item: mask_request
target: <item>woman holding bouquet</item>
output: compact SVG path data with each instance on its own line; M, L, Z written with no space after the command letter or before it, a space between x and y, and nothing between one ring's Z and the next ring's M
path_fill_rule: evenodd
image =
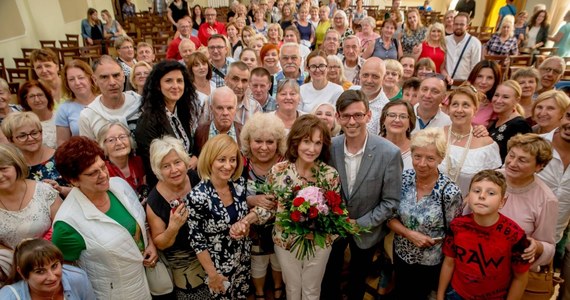
M296 192L305 190L309 187L317 187L327 191L340 192L339 176L336 170L323 162L329 159L331 142L330 132L325 123L313 115L302 115L295 121L288 136L287 141L286 161L276 164L267 175L267 181L277 199L277 210L268 210L260 206L255 207L245 218L233 227L230 233L235 237L242 235L251 223L263 224L276 213L276 222L273 233L273 240L275 244L275 252L281 264L288 267L282 269L288 300L306 300L319 299L322 279L331 250L331 245L337 236L330 234L324 236L324 247L314 247L314 254L303 255L299 251L303 252L303 247L295 247L299 234L286 229L281 225L290 222L303 222L303 218L311 218L310 214L300 216L293 206L297 206L297 198L293 199ZM316 237L312 232L300 238L307 240Z

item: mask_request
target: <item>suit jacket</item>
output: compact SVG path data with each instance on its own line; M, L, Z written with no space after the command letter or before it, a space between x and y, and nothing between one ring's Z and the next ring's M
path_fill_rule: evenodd
M394 215L398 208L401 195L402 160L399 148L387 140L376 135L369 134L357 176L351 193L348 192L348 182L344 159L345 155L344 150L345 136L343 135L333 138L331 150L331 165L336 168L340 176L341 184L341 195L347 206L350 218L355 219L360 226L368 227L371 232L362 234L354 241L360 249L367 249L376 245L388 232L386 221Z
M209 121L198 126L195 132L194 139L194 151L197 157L200 153L202 148L205 144L209 138L209 132L210 124L214 121ZM234 121L233 124L235 128L238 146L239 144L241 148L240 141L240 135L242 127L240 123Z

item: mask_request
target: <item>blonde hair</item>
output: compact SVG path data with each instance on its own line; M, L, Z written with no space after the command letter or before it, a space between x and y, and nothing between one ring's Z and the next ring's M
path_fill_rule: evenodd
M412 30L410 29L409 18L409 14L414 13L417 15L418 22L418 26L416 30L420 29L421 28L425 26L422 23L420 14L418 9L416 8L410 8L406 13L406 19L405 34L408 36L412 35Z
M130 73L129 77L129 81L134 89L135 91L139 88L135 81L134 82L135 76L135 71L137 67L144 67L148 68L149 72L149 74L152 69L152 68L149 64L144 61L138 61L133 67L131 72Z
M333 122L334 122L332 130L330 131L331 133L331 137L337 136L340 132L341 128L342 129L340 124L337 121L336 117L335 117ZM334 113L335 111L336 113L336 107L332 104L328 102L323 102L314 107L312 111L311 112L312 115L316 115L317 110L321 107L324 106L328 106L332 108Z
M327 60L327 64L331 65L331 62L336 63L339 67L340 65L339 72L340 85L341 85L348 80L346 78L345 76L343 64L342 60L336 55L328 55L326 59Z
M446 138L444 132L442 128L428 128L421 130L412 135L410 147L412 154L416 148L421 148L426 147L432 145L436 148L437 155L444 159L446 153L447 147L447 143Z
M241 151L245 157L252 158L250 143L252 139L259 136L265 132L274 138L277 145L277 151L276 155L283 156L287 148L286 141L285 126L281 119L272 114L266 114L261 112L257 112L246 122L241 131L240 135L241 147Z
M514 16L510 15L506 15L501 21L501 24L499 30L500 32L506 23L510 23L512 25L509 33L509 37L513 37L514 35L514 27L515 21Z
M21 152L18 148L11 144L0 144L0 166L13 166L16 170L16 180L23 180L27 178L29 174L29 168L25 161L25 160Z
M29 112L13 112L7 115L4 119L1 124L2 133L5 135L8 140L12 141L15 131L19 128L26 125L30 125L35 126L38 130L42 130L42 126L39 117L35 113L27 111Z
M158 138L153 140L150 146L149 153L149 157L151 168L153 172L156 176L158 180L163 181L164 179L160 171L161 167L162 160L173 150L183 162L188 169L190 162L190 158L185 149L181 141L171 136L163 136L162 138Z
M539 165L545 166L549 163L553 156L551 144L543 138L537 134L533 133L521 134L520 133L510 138L507 144L507 148L509 152L513 147L518 147L534 156L536 160L536 164Z
M500 85L507 87L511 89L515 92L515 97L517 100L517 104L516 102L514 109L515 107L516 112L522 116L526 115L525 114L524 108L519 104L522 94L522 89L517 81L513 80L507 80L498 85L497 87L502 86Z
M389 70L397 72L400 78L403 76L403 67L401 63L399 61L391 59L387 59L383 62L385 62L386 70L387 71Z
M439 46L443 51L445 54L447 51L445 37L445 28L443 24L438 22L431 24L428 29L425 40L428 41L430 38L430 33L434 30L440 31L441 32L441 36L439 41L438 42Z
M241 151L240 153L238 145L228 134L219 134L214 137L209 139L208 140L202 149L198 159L198 164L197 169L199 176L202 180L208 180L211 178L212 170L212 165L218 156L228 152L235 152L236 154L237 166L231 178L232 180L236 180L241 176L243 169L243 161Z
M564 92L556 90L550 90L540 94L534 102L532 106L532 115L534 118L536 106L540 103L550 99L553 99L556 104L557 107L561 110L563 115L570 104L570 98Z

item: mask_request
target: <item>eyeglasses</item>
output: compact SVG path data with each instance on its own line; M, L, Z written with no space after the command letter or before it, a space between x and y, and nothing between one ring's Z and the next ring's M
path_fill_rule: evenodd
M446 79L447 78L443 75L439 73L435 73L431 72L433 73L428 73L423 76L426 78L436 78L440 80L445 81Z
M46 97L47 96L43 93L38 93L40 94L28 94L26 97L26 99L30 99L28 100L35 99L35 98L42 99Z
M392 112L388 112L390 113L386 113L386 117L388 118L395 119L406 120L410 117L409 116L408 114L401 113L403 114L399 114Z
M124 142L123 143L127 141L129 137L129 135L125 134L121 134L121 135L114 137L110 137L105 139L104 142L108 144L114 144L118 141Z
M227 48L224 46L208 46L208 49L211 50L215 50L222 51L220 50Z
M105 164L104 164L99 168L89 173L87 173L79 174L93 179L98 178L102 173L106 173L107 172L107 168Z
M339 115L339 119L342 121L348 121L352 118L354 118L355 121L362 121L366 115L367 114L361 113L356 113L354 114L341 114Z
M317 69L321 71L325 71L327 67L327 65L325 64L320 64L318 65L309 65L308 67L311 72L315 72Z
M546 68L542 68L540 69L546 73L548 73L552 72L557 75L560 75L562 72L562 70L558 69L551 68L549 67L544 67Z
M42 130L34 130L28 133L23 133L16 136L14 138L20 142L24 142L27 141L29 137L30 137L35 140L39 139L42 133Z

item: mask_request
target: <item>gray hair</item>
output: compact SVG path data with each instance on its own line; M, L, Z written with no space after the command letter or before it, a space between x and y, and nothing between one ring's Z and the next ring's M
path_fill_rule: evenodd
M153 172L160 181L164 180L160 172L162 160L173 150L185 164L188 168L190 162L190 158L185 149L181 141L173 137L169 136L163 136L162 138L158 138L153 140L150 146L149 155L150 162L151 168Z

